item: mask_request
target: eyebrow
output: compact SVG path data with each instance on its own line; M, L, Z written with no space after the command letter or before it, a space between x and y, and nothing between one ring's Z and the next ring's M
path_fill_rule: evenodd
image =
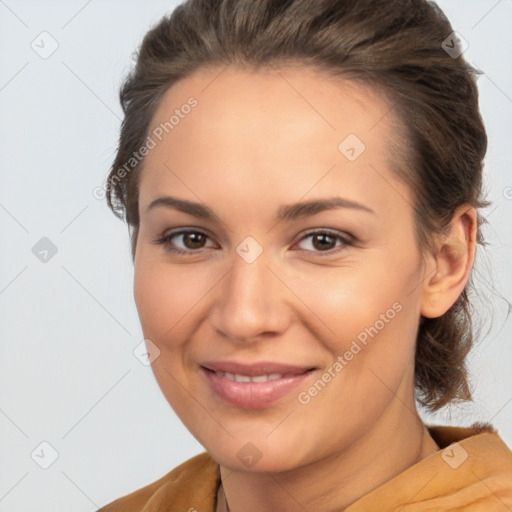
M340 208L349 208L375 214L373 210L366 206L357 202L339 197L333 197L331 198L303 201L293 204L283 206L278 209L277 220L292 220L305 217L312 216L324 211ZM220 219L211 208L203 204L171 196L162 196L152 201L147 208L146 213L156 208L172 208L199 218L216 221L222 223Z

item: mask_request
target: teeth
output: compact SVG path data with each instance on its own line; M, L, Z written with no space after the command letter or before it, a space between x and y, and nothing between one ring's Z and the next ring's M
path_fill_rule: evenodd
M259 376L255 376L251 378L252 382L264 382L270 379L267 377L269 376L263 375Z
M254 376L250 376L230 373L228 372L224 372L216 371L215 374L219 376L227 378L227 379L242 383L253 382L264 382L268 381L281 379L283 376L283 374L276 373L267 375Z

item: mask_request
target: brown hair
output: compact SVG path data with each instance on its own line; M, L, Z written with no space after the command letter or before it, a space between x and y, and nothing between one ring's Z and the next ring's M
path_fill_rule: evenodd
M445 49L454 48L451 25L437 5L428 0L188 0L179 5L171 14L162 18L144 37L135 66L122 85L120 99L124 114L117 154L106 183L107 201L114 213L125 220L131 229L132 258L135 254L139 221L138 202L138 181L143 161L135 161L131 170L126 171L126 164L145 143L152 118L162 96L174 83L201 67L222 67L232 64L250 69L297 63L313 67L330 75L367 84L387 98L401 123L399 153L407 165L395 171L410 187L413 193L417 238L422 249L432 249L433 235L444 233L456 209L467 202L477 209L488 205L482 198L482 164L487 145L487 138L478 107L477 72L464 58ZM471 308L468 293L472 286L471 276L466 288L453 306L441 318L421 318L417 337L415 372L416 396L421 404L434 411L455 400L471 400L465 359L473 343ZM477 242L483 244L481 233L482 217L478 215Z

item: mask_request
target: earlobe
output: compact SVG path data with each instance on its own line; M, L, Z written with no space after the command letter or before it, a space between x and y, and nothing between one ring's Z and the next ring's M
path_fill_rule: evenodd
M477 212L471 205L463 205L457 209L450 224L449 232L439 240L436 253L433 257L436 269L424 283L421 315L428 318L434 318L442 316L456 301L465 288L474 261L477 224Z

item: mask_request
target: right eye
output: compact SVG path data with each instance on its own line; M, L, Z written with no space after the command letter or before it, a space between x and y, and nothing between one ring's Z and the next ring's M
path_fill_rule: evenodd
M195 230L182 230L165 233L160 237L154 241L154 243L163 245L166 250L178 254L191 254L205 248L205 244L209 237L203 232ZM175 240L180 240L181 247L177 246Z

